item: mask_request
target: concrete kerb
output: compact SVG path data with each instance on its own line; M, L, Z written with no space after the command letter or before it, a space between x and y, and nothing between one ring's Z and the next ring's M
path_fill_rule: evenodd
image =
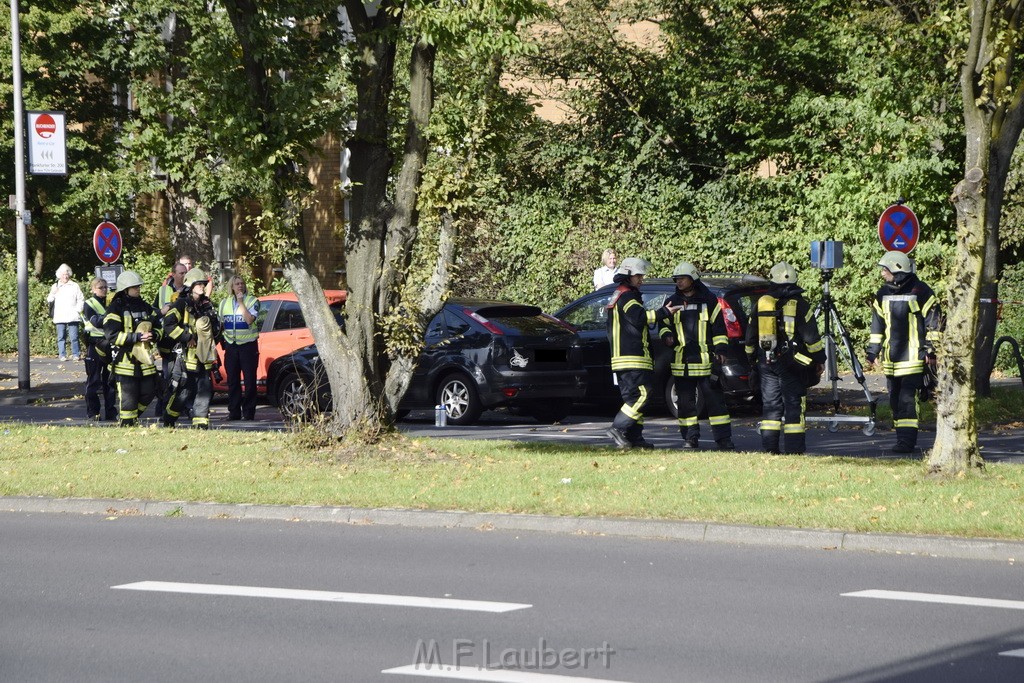
M181 501L162 501L21 497L0 497L0 511L37 513L96 514L111 516L181 516L185 517L405 526L429 528L456 528L578 534L784 547L796 547L1014 562L1024 556L1024 542L943 537L843 532L838 531L717 524L687 521L553 517L539 515L392 509L365 509L344 507L201 503Z

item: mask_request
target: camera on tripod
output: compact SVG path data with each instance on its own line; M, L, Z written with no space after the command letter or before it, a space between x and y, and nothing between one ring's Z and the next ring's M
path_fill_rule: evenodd
M810 248L810 264L821 273L822 297L814 312L814 318L823 322L822 337L825 353L825 372L832 386L833 414L823 417L806 416L807 421L820 421L828 423L828 431L837 432L840 422L851 422L864 423L863 433L870 437L874 432L876 402L867 385L862 366L856 355L851 338L843 324L834 300L831 295L830 284L834 271L843 266L843 242L833 240L811 241ZM841 407L838 386L840 380L838 364L840 354L844 355L864 393L870 408L870 418L838 415Z
M830 271L842 267L843 263L843 241L825 240L823 241L812 241L810 244L810 261L812 267L825 271Z

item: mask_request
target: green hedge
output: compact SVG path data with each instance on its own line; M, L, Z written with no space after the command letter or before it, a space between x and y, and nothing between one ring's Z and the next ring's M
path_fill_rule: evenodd
M1010 336L1014 338L1020 343L1024 343L1024 264L1016 264L1004 268L1000 285L999 298L1003 301L1002 312L1002 318L997 325L995 337ZM1009 375L1018 376L1019 372L1015 359L1009 346L1004 344L996 360L996 369Z
M56 329L49 315L49 306L46 300L52 283L43 283L30 274L29 279L29 331L30 353L36 355L56 355ZM9 354L18 352L18 327L17 266L15 256L4 252L0 257L0 287L7 295L0 298L0 353Z

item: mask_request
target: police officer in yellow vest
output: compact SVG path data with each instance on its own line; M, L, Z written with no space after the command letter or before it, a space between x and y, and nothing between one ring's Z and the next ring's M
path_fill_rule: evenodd
M124 271L117 278L115 295L104 318L104 332L112 354L112 372L117 383L120 411L119 409L120 426L137 426L139 417L154 399L157 391L157 372L152 355L153 347L160 339L157 310L141 298L142 279L135 271Z
M223 331L222 346L224 353L224 368L227 376L228 392L228 420L255 420L256 398L256 378L259 355L257 319L259 315L260 301L249 293L243 278L235 274L229 281L229 294L220 303L218 313ZM242 387L244 378L244 392Z
M936 364L935 349L941 337L942 321L939 303L932 289L916 277L908 255L898 251L888 251L878 263L885 283L878 291L873 302L871 329L867 357L871 364L880 364L886 377L896 436L895 453L912 453L916 448L918 432L918 398L924 383L926 365L934 368Z
M797 286L798 272L789 264L781 261L770 270L770 290L757 301L757 309L748 326L745 348L752 365L756 362L759 374L763 408L761 426L762 450L771 453L780 453L780 436L784 434L785 452L793 455L806 451L805 416L807 386L814 383L822 371L825 358L824 347L812 311L803 296L803 289ZM814 382L808 381L809 375L815 375Z
M84 301L83 308L80 314L83 324L86 351L85 355L86 381L85 396L88 418L97 421L101 419L101 395L103 399L103 419L111 421L117 417L115 388L111 381L110 362L110 346L107 342L103 327L106 310L108 283L102 278L93 278L90 286L92 295Z
M174 427L178 418L192 406L192 426L201 429L209 429L209 409L212 396L212 384L210 372L216 359L215 344L220 335L220 326L212 303L205 293L206 286L209 280L203 271L193 267L184 277L184 288L163 319L164 340L175 346L175 364L170 385L167 387L163 421L164 426Z

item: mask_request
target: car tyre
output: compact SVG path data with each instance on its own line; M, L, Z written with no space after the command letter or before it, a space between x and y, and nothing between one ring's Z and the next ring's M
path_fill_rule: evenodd
M292 374L282 379L278 386L277 399L279 409L284 419L291 422L300 421L308 419L315 413L316 404L315 397L308 384L303 378L296 374Z
M670 414L674 418L678 418L678 412L677 395L674 378L670 376L667 380L665 385L664 398L666 406Z
M453 425L462 426L472 424L478 419L483 409L477 390L473 382L465 374L457 373L444 377L438 387L436 394L437 403L445 406L448 413L447 423Z
M670 377L666 383L664 395L665 397L665 402L669 412L673 418L678 418L678 414L677 393L674 378ZM706 400L702 391L697 390L697 414L702 419L707 419L707 409Z

